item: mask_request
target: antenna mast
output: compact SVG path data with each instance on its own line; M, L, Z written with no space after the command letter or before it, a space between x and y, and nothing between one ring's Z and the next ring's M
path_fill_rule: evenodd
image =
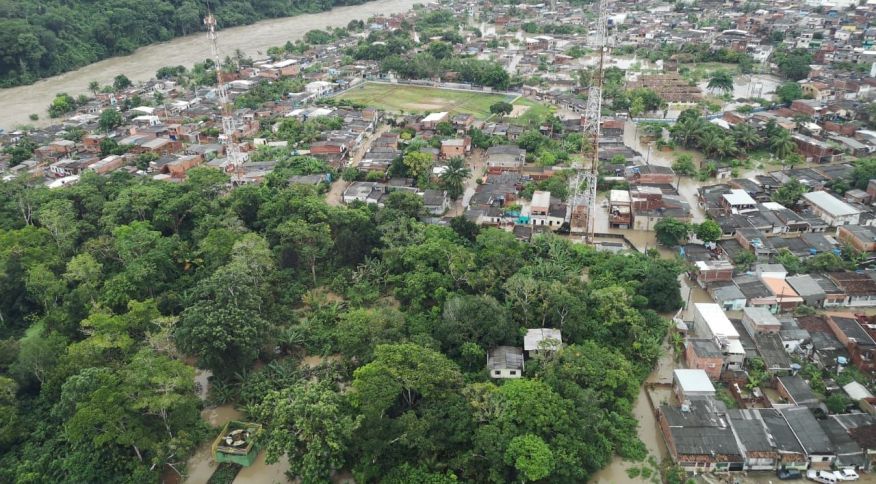
M587 241L593 242L595 228L597 183L599 162L598 151L601 123L604 60L607 47L607 0L598 0L595 44L599 50L599 58L596 72L591 78L586 107L582 122L582 133L583 137L582 156L587 152L587 146L590 145L592 155L590 167L586 168L583 164L577 162L572 165L576 172L571 178L569 213L570 232L584 232Z
M208 27L208 35L214 60L217 77L217 91L222 113L222 121L224 142L226 146L226 160L225 171L233 173L233 181L236 185L242 182L242 156L238 145L235 139L236 125L232 111L232 106L229 101L227 89L222 76L221 65L222 65L218 46L218 37L216 31L216 19L210 11L204 20L204 24Z

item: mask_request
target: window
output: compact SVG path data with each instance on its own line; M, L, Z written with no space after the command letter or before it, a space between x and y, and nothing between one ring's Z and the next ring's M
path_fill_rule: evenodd
M830 457L826 456L824 457L822 457L821 460L822 462L826 462L830 460Z
M517 371L515 370L510 370L509 374L513 376L516 376L517 375Z
M494 370L494 373L493 371L494 376L498 376L502 373L501 372L500 370Z

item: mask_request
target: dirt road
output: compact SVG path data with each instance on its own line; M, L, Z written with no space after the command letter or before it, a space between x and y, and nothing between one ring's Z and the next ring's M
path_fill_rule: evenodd
M356 167L370 148L374 140L390 129L390 125L382 124L378 128L374 133L366 138L354 152L345 165L345 167ZM343 193L350 183L341 179L339 174L338 179L334 181L330 189L326 194L326 200L329 206L340 206L343 202Z

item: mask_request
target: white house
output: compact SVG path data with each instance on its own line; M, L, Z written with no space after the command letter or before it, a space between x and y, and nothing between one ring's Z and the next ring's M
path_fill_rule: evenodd
M534 329L528 329L524 339L524 350L528 352L535 352L540 350L557 351L562 345L562 339L560 329L544 328L536 328Z
M738 368L744 362L745 351L740 340L740 335L719 305L711 303L695 303L694 308L694 326L699 334L714 340L724 355L727 368Z
M673 382L676 394L680 401L709 397L715 395L715 389L705 370L701 369L675 369L673 373Z
M804 198L812 209L814 213L831 226L851 225L855 225L859 224L860 215L862 211L824 191L816 191L803 194Z
M329 82L325 81L315 81L308 83L305 87L305 92L318 97L323 96L329 93L333 90L333 84Z
M524 370L524 357L523 350L517 347L505 346L499 346L490 351L487 358L487 367L491 378L503 379L506 378L521 378Z

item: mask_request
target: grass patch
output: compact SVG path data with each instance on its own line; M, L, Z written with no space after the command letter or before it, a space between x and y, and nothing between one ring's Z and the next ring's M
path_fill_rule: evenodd
M207 482L207 484L231 484L234 480L242 468L241 466L237 464L224 462L219 465Z
M554 107L525 98L521 97L514 102L514 106L527 106L526 111L516 118L506 118L510 124L521 126L532 126L536 127L544 119L555 111Z
M728 409L734 409L739 407L737 402L731 393L726 387L722 386L718 386L716 390L716 397L726 405Z
M463 91L417 86L374 83L369 82L351 89L341 94L337 98L356 102L390 112L420 113L445 111L455 114L471 114L480 119L486 119L490 114L489 109L491 105L501 101L510 102L512 98L507 95L470 91Z

